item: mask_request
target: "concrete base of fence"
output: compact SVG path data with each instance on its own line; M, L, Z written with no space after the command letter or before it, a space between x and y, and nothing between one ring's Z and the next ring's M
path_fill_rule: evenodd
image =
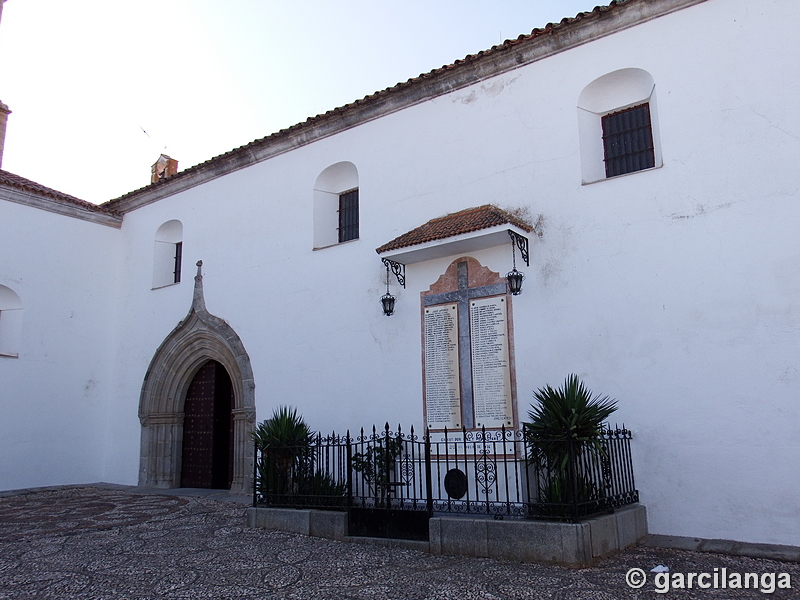
M499 520L465 517L433 517L429 521L430 535L429 542L411 542L414 548L437 554L492 558L525 562L548 562L577 567L587 566L599 559L634 545L647 536L647 520L645 507L637 504L618 509L612 514L592 518L577 524L513 519ZM347 514L343 512L314 510L255 508L247 508L247 523L249 527L280 530L336 540L351 541L355 539L347 536ZM373 540L387 545L406 546L403 540Z
M253 528L272 529L337 540L343 540L348 536L347 512L335 511L268 508L257 508L251 507L246 510L247 526Z
M640 504L618 509L615 513L592 518L576 524L568 523L522 520L497 520L456 517L439 517L430 519L430 553L435 554L460 555L475 557L484 557L525 562L547 562L579 567L588 566L598 559L610 555L635 544L647 535L646 508Z

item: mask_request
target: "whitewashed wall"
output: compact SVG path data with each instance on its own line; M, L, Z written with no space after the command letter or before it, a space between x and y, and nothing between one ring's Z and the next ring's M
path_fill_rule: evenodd
M116 284L119 276L120 230L8 202L0 202L0 284L14 290L22 302L22 329L16 359L0 356L0 490L61 484L93 482L103 479L107 443L105 427L113 385L114 367L109 351L116 344L115 325Z
M795 471L798 463L798 307L800 272L795 239L800 210L797 205L798 124L793 106L798 74L780 62L797 45L786 14L798 9L783 2L747 3L716 0L667 16L299 149L128 214L125 219L127 290L119 363L125 364L110 437L123 440L116 470L132 483L139 454L135 410L142 378L155 348L190 307L191 278L172 288L150 291L151 239L158 225L174 217L184 224L185 274L197 259L204 260L207 309L228 321L241 337L253 363L259 421L284 402L298 407L315 428L329 431L383 423L422 424L419 296L457 256L407 267L408 289L398 291L397 313L388 319L379 312L384 273L374 248L433 217L489 202L543 216L542 238L531 238L532 259L523 295L514 299L518 403L523 419L534 389L576 372L595 390L619 398L619 420L634 430L638 484L654 533L800 544ZM658 99L663 168L581 186L577 104L582 88L600 76L622 68L642 68L654 77ZM323 169L346 160L358 169L361 204L360 240L313 252L313 186ZM474 254L482 264L504 274L511 266L508 246Z
M542 218L541 238L531 235L531 263L522 295L513 299L518 406L523 419L534 389L577 372L592 389L619 399L618 420L633 430L637 481L653 533L800 545L798 493L800 366L800 263L797 247L800 128L796 113L797 70L787 64L799 46L791 24L800 18L800 6L783 1L712 0L371 122L128 213L121 232L120 281L115 348L115 388L107 421L104 462L93 459L107 481L136 483L140 431L137 412L142 379L157 347L190 308L195 261L203 259L206 308L232 326L246 347L255 374L258 421L282 403L297 406L314 428L326 431L389 423L422 425L420 296L457 256L407 266L407 290L391 284L398 301L395 316L383 317L378 300L384 289L384 269L373 249L436 216L487 203L528 210L533 221ZM655 81L663 167L582 186L577 103L583 88L599 77L625 67L646 70ZM324 169L346 160L358 170L361 210L360 240L313 251L314 182ZM183 225L184 274L182 283L153 290L153 239L159 226L175 218ZM509 246L473 253L482 264L503 274L511 268Z

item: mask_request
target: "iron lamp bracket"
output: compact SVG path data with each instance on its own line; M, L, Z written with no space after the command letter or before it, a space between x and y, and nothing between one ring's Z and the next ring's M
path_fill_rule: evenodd
M528 238L524 237L509 229L508 232L513 244L519 249L521 257L525 262L526 266L530 266L529 261L529 245Z
M405 290L405 265L401 263L396 262L386 258L381 258L383 264L394 274L397 279L399 285L401 285Z

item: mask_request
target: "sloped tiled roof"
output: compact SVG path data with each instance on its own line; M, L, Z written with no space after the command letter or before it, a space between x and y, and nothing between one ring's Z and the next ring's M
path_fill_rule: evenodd
M25 178L0 169L0 185L4 185L40 196L43 196L57 201L78 206L91 211L109 214L114 214L106 208L91 203L42 185Z
M513 53L519 48L550 35L559 40L574 29L611 16L618 8L651 0L613 0L606 6L597 6L591 11L582 12L572 18L566 17L556 24L548 23L544 28L534 28L530 34L524 34L483 51L468 55L464 58L367 96L353 102L309 118L305 121L221 154L178 173L169 178L130 192L105 203L112 210L121 204L123 212L128 201L160 186L178 190L186 179L202 172L209 172L214 178L228 169L233 170L252 164L253 159L261 148L280 145L284 141L326 123L335 122L362 122L358 112L367 107L378 107L395 97L400 97L410 90L444 78L458 71L474 71L476 78L472 83L488 76L497 75L490 66L485 74L481 65L484 61L492 62L497 56ZM453 90L445 82L439 93L446 93ZM686 0L687 3L698 2L703 0Z
M531 231L531 226L513 215L493 205L488 204L482 206L470 208L433 219L422 225L375 249L378 254L401 248L447 238L492 227L508 224L513 225L527 232Z

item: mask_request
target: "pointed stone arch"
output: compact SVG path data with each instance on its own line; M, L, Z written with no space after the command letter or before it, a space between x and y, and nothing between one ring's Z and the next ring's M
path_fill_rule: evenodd
M256 419L253 375L248 355L239 337L227 322L209 313L204 304L201 266L203 261L198 261L192 306L188 314L165 339L156 351L145 376L140 397L139 418L142 426L139 482L141 486L166 488L179 487L180 483L184 412L184 403L189 385L200 367L209 360L214 360L223 365L231 379L234 393L234 407L233 478L231 491L241 493L249 493L252 487L253 446L249 438Z

